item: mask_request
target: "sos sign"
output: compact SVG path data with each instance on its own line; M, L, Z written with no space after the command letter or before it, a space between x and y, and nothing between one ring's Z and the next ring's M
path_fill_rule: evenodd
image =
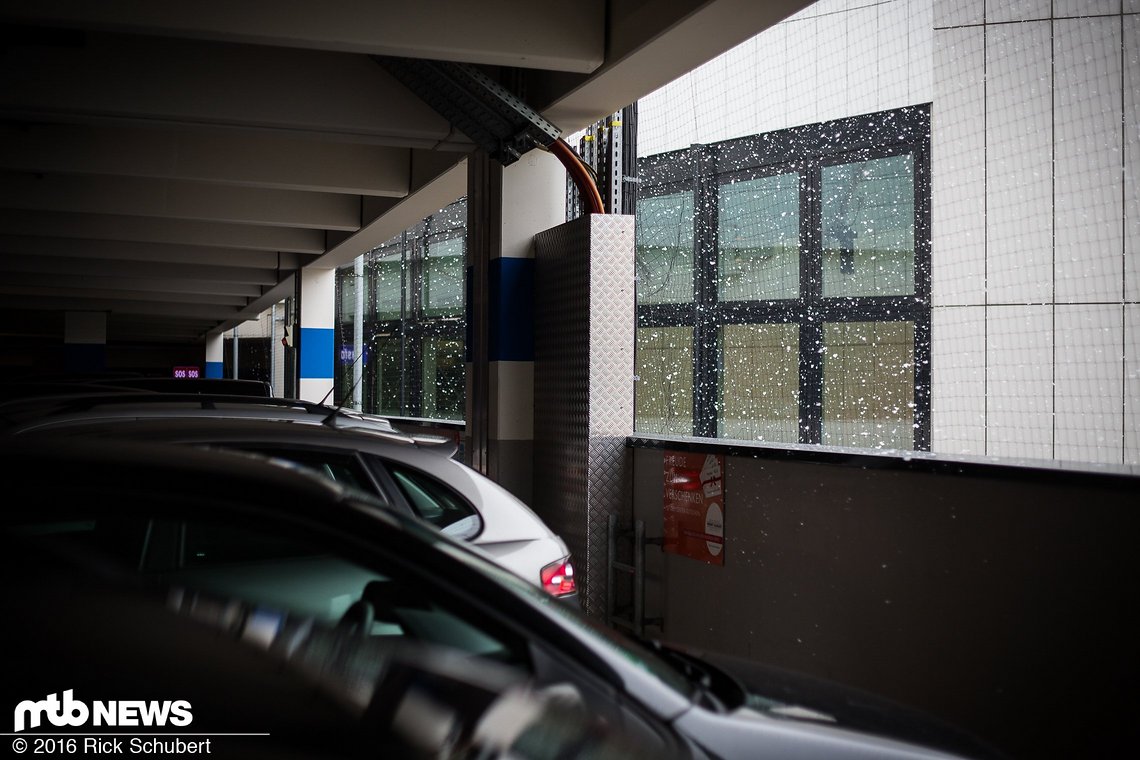
M173 377L179 379L196 379L200 378L200 368L196 366L177 366L173 368Z

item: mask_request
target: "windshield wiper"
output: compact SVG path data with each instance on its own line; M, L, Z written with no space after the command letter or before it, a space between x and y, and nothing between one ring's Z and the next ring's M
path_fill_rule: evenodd
M725 711L726 707L723 700L716 694L714 673L708 664L695 657L674 650L655 639L647 639L636 635L638 641L681 674L693 687L698 703L705 707L721 712Z

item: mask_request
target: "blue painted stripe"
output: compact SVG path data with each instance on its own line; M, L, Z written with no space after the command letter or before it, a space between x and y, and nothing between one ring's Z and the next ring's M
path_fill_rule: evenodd
M206 362L205 367L205 377L210 379L223 377L223 362Z
M490 261L489 270L489 339L488 352L490 361L534 361L534 260L519 258L497 258Z
M333 378L334 362L334 328L320 328L302 327L300 331L300 378L305 379L326 379Z

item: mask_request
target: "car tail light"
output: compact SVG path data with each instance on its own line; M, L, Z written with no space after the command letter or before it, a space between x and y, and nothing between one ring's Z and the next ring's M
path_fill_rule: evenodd
M565 558L542 568L540 574L542 587L549 593L555 596L561 596L576 592L576 584L574 578L574 568L569 558Z

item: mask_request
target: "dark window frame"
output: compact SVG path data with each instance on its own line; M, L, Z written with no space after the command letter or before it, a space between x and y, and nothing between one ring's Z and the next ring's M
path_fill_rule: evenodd
M365 290L363 323L364 341L368 357L362 372L362 408L364 412L416 418L425 416L423 393L424 344L427 339L436 338L463 343L465 339L465 309L466 289L463 283L458 290L463 301L454 315L434 315L426 313L423 290L426 277L425 270L429 246L455 239L461 240L466 248L466 199L460 199L446 208L411 227L380 246L364 254L364 275L360 284ZM399 251L401 265L399 318L380 317L378 313L377 261ZM399 348L399 368L398 411L383 406L376 390L382 372L381 347L386 341L396 341ZM352 344L353 324L340 313L340 292L345 278L355 276L351 267L345 267L337 272L337 320L340 344ZM343 364L336 376L336 397L340 398L347 394L351 385L351 374ZM461 270L465 276L466 269L461 257Z
M925 104L688 148L639 160L639 200L692 189L694 208L694 299L690 303L637 304L637 327L691 327L694 341L693 396L693 435L716 439L721 418L723 363L722 329L725 325L798 323L799 327L799 443L818 444L822 441L824 398L823 356L824 324L830 322L911 322L914 326L914 449L931 449L931 375L930 106ZM891 296L823 297L822 168L910 153L914 161L914 294ZM731 182L794 173L800 177L800 283L798 299L721 301L719 290L718 188Z

